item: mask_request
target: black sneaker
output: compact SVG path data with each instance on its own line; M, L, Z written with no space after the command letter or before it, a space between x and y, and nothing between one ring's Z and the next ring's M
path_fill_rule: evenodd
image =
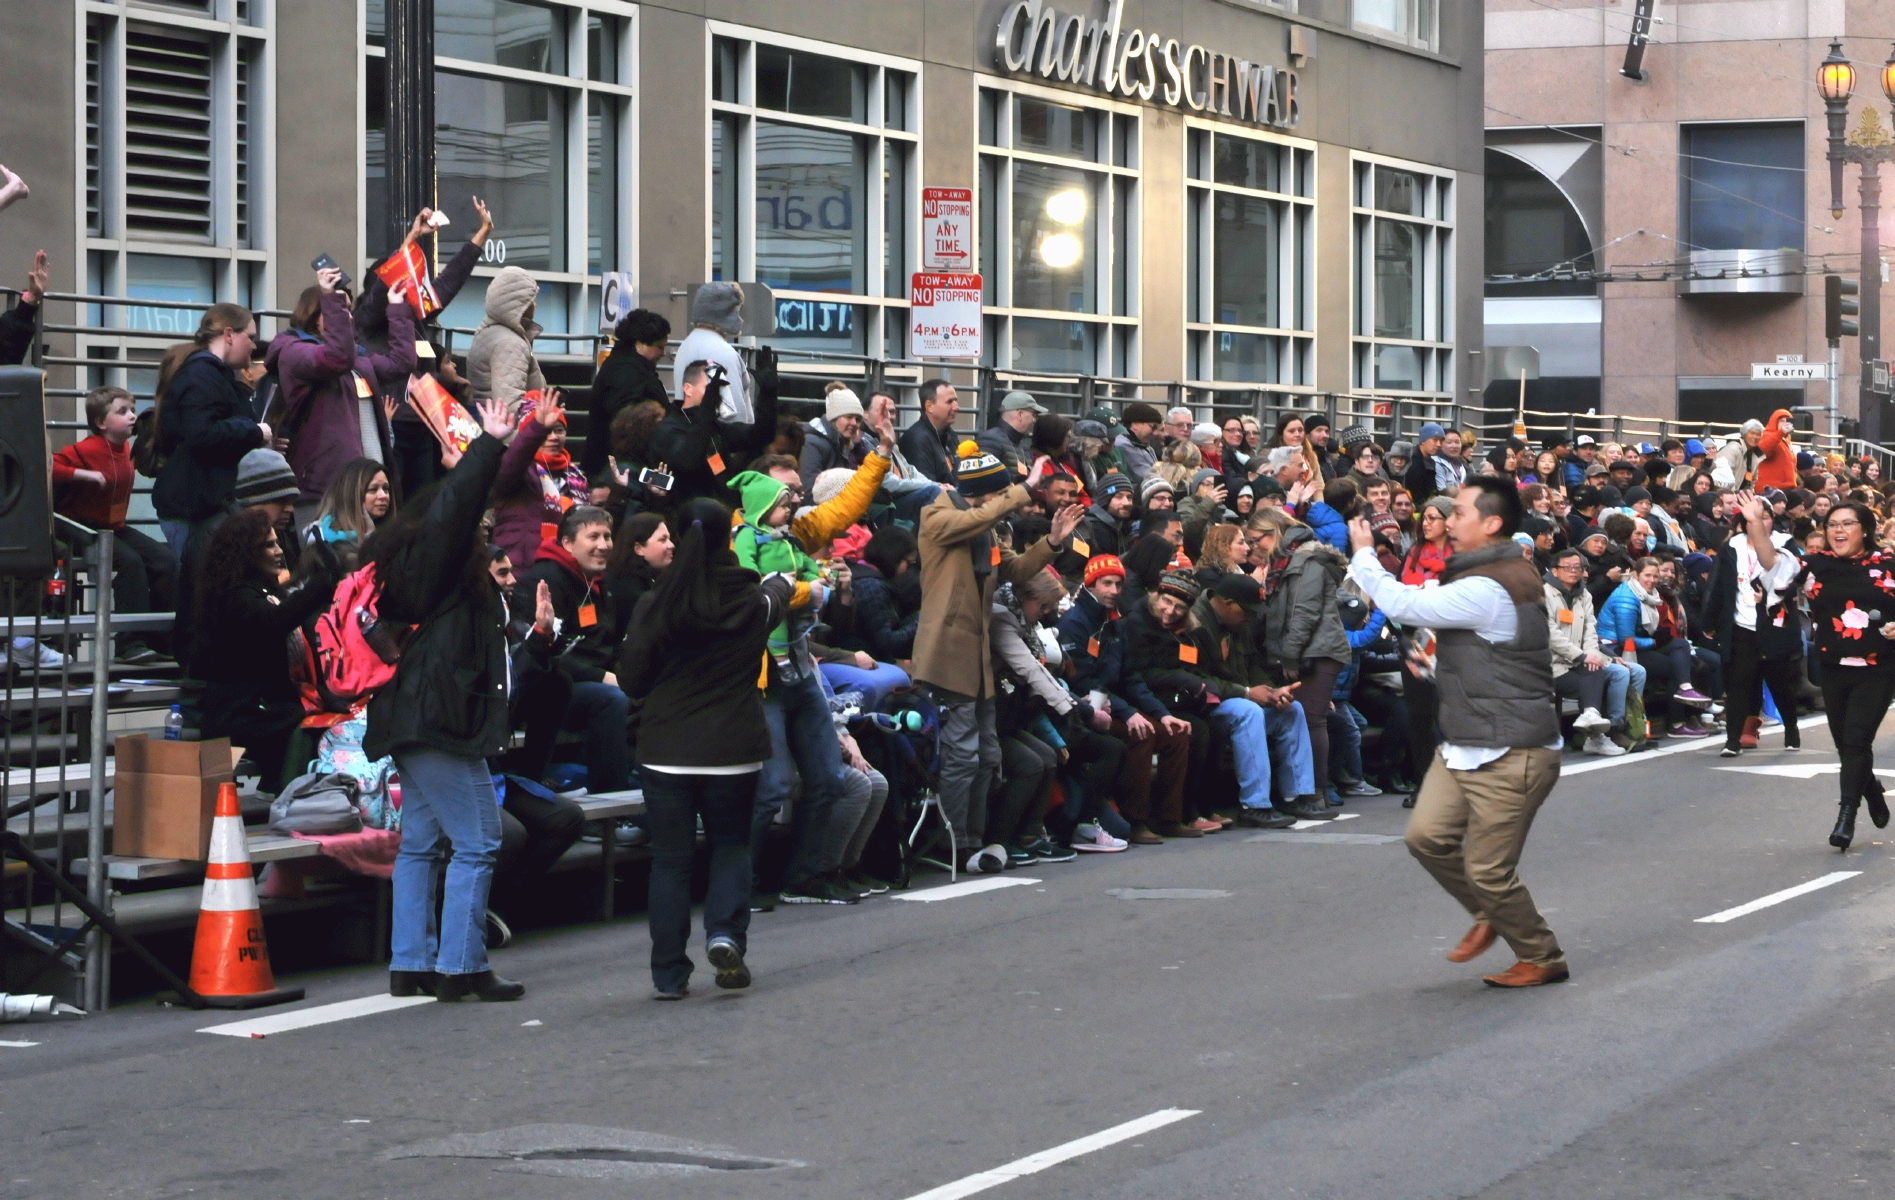
M1330 811L1326 801L1313 795L1295 797L1293 801L1283 807L1283 811L1298 819L1325 821L1334 820L1336 815Z
M752 893L749 904L750 913L764 913L773 912L776 906L778 897L764 893Z
M891 884L864 873L859 869L843 872L843 878L846 885L864 894L871 895L886 893L892 888Z
M716 986L722 989L734 990L748 988L751 983L751 975L734 940L726 936L718 936L711 939L707 948L707 956L711 964L716 970L715 980Z
M127 665L175 665L176 660L165 654L150 647L138 644L134 644L126 647L114 656L114 662Z
M794 905L851 905L860 902L856 896L839 888L823 877L815 877L800 885L784 888L779 895L780 903Z
M1043 863L1057 863L1075 861L1078 853L1067 846L1060 845L1048 837L1042 837L1022 849L1030 856L1030 862Z
M860 885L839 869L828 874L825 878L831 887L846 895L864 900L875 893L872 888Z
M1291 827L1297 822L1295 818L1273 807L1267 808L1247 808L1236 817L1235 824L1248 828L1268 830L1286 829Z

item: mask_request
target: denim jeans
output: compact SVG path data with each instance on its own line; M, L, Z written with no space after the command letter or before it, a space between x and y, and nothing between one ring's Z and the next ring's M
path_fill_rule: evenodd
M394 755L402 787L402 843L394 866L390 964L394 970L469 974L489 969L485 945L485 911L501 832L500 809L485 761L412 746ZM453 854L446 871L438 934L435 919L435 871L445 852L444 841L452 843Z
M1367 726L1367 721L1346 699L1335 699L1330 713L1331 767L1332 782L1337 776L1352 781L1362 781L1365 777L1362 758L1362 732Z
M587 791L594 794L621 791L628 787L629 754L626 733L629 700L618 686L601 682L574 682L561 728L569 732L584 733L584 756L588 774Z
M710 856L708 888L703 909L705 940L721 935L733 938L741 952L746 949L751 883L748 850L753 806L759 782L759 772L731 775L679 775L647 769L642 773L652 854L648 899L653 984L662 991L678 991L688 980L694 967L685 949L690 936L691 882L697 816L702 816Z
M891 664L879 663L871 671L849 664L825 663L819 669L833 691L839 693L853 688L863 694L864 712L882 711L888 696L895 690L909 685L910 679L906 672Z
M1642 694L1646 676L1644 666L1609 659L1603 669L1607 673L1606 692L1606 707L1602 714L1616 724L1626 719L1626 700L1629 688L1634 687Z
M1209 717L1217 729L1231 742L1236 769L1240 802L1244 808L1267 809L1271 807L1272 773L1268 711L1247 698L1229 698L1221 701L1210 710ZM1307 757L1307 736L1305 732L1304 744Z
M775 683L765 690L763 704L772 742L773 756L764 766L757 782L751 837L752 874L759 870L769 830L791 791L792 763L802 782L802 796L792 815L792 854L783 879L784 888L796 888L821 872L825 836L839 792L841 768L840 744L819 677L814 672L799 681Z
M160 518L158 523L172 554L175 564L181 565L184 551L189 538L199 522L195 522Z

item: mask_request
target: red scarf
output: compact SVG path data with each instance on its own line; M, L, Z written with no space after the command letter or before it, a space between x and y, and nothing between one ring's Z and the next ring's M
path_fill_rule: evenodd
M1401 573L1402 582L1410 586L1419 586L1428 581L1439 578L1452 552L1442 548L1437 548L1424 540L1418 540L1410 552Z
M550 451L543 448L535 453L535 462L549 472L563 473L570 467L572 460L570 453L563 446L558 450Z

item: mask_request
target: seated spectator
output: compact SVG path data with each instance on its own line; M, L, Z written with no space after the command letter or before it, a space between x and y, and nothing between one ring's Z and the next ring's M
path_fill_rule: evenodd
M572 696L561 723L561 729L583 733L588 792L597 794L621 791L629 787L626 723L629 705L614 673L618 623L604 577L612 547L609 517L596 507L579 506L567 513L558 527L558 536L543 543L536 555L534 565L520 578L511 603L519 611L534 609L538 583L547 583L554 611L554 663L573 680Z
M258 765L264 790L274 793L285 780L284 759L290 735L302 723L303 707L298 689L289 676L285 646L289 633L330 604L336 580L324 573L291 584L269 510L255 506L227 517L211 536L204 555L197 596L197 651L192 658L195 673L208 683L200 703L200 731L205 739L228 736Z
M1616 724L1622 724L1629 674L1624 665L1601 653L1593 602L1586 588L1584 555L1575 547L1553 553L1552 565L1545 584L1555 690L1560 697L1577 699L1582 709L1573 726L1584 739L1583 752L1604 757L1616 757L1626 751L1604 735Z
M856 627L853 634L839 643L846 649L865 651L879 662L896 663L911 658L921 604L919 549L913 534L896 525L879 530L863 548L861 560L852 568Z
M856 394L839 381L830 383L825 391L825 409L823 417L807 423L799 460L803 488L807 491L813 488L817 474L837 468L853 472L874 448L875 439L864 432L865 411Z
M1206 468L1201 452L1195 444L1188 440L1179 440L1168 445L1141 486L1141 495L1154 477L1163 479L1167 483L1172 494L1187 487L1197 473Z
M1120 559L1125 572L1120 600L1122 611L1131 612L1143 606L1145 596L1156 588L1162 575L1170 566L1176 553L1176 547L1166 532L1180 528L1173 517L1161 530L1143 534Z
M855 739L844 729L838 729L844 766L840 796L830 834L830 847L824 859L835 864L829 875L834 885L861 898L890 891L891 883L870 875L860 867L868 840L880 818L889 792L888 779L867 761Z
M299 544L291 534L290 524L299 490L294 474L284 456L272 450L256 449L244 455L237 470L234 497L226 512L216 514L199 524L187 538L177 589L178 616L174 629L174 646L185 654L186 673L201 679L192 657L205 643L195 636L200 607L196 598L204 576L204 563L210 539L228 515L253 509L265 512L269 526L276 531L278 546L292 575L300 569Z
M1159 845L1168 837L1202 837L1202 831L1182 825L1183 792L1190 756L1190 726L1168 712L1128 663L1117 612L1126 571L1116 556L1097 555L1087 563L1083 588L1058 624L1061 652L1069 666L1073 690L1087 697L1088 718L1103 732L1109 732L1127 744L1127 758L1115 793L1120 811L1132 825L1130 841L1136 845ZM1155 754L1160 762L1155 780L1151 763Z
M493 526L489 538L491 544L505 549L516 564L533 562L542 543L553 537L565 512L577 503L589 502L589 488L581 477L576 497L563 494L559 486L566 478L563 468L553 480L553 493L548 494L546 472L538 460L542 448L553 441L553 430L560 430L560 453L563 449L564 416L556 389L542 390L539 401L517 421L518 431L507 446L491 496Z
M56 452L51 463L56 512L85 526L113 531L113 608L115 613L171 612L175 607L177 563L170 547L129 526L126 521L135 473L128 444L135 419L132 394L117 387L100 387L88 392L83 406L92 434ZM149 635L135 632L118 635L115 661L138 666L170 662L169 656L151 646Z
M1048 460L1045 487L1050 487L1054 479L1064 478L1073 481L1076 502L1088 506L1092 503L1090 491L1096 479L1089 464L1076 448L1075 424L1071 418L1055 413L1047 413L1036 418L1033 431L1031 452L1035 461L1042 457Z
M305 546L322 545L334 553L343 575L356 569L360 550L379 522L386 520L393 508L393 498L387 473L381 463L369 458L358 458L347 463L337 472L316 508L313 520L301 529L301 540Z
M1085 513L1074 533L1074 542L1060 557L1055 566L1063 577L1073 579L1083 574L1086 561L1091 557L1105 555L1116 556L1130 550L1132 543L1133 513L1135 506L1134 484L1126 475L1117 471L1109 471L1099 477L1094 487L1094 503Z

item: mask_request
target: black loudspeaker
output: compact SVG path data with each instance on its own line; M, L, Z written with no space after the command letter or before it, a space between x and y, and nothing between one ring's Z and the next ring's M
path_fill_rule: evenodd
M0 366L0 576L45 577L54 568L53 515L44 372L34 367Z

